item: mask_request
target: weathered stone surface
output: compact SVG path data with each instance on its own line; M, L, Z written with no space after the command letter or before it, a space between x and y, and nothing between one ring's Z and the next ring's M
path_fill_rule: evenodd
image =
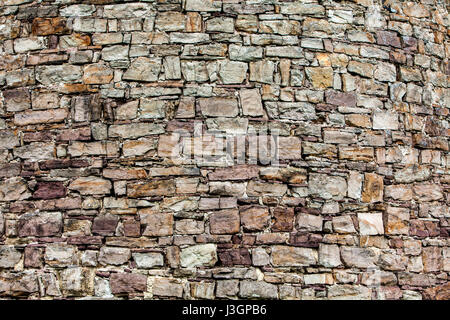
M130 197L135 198L148 196L167 195L172 195L175 191L175 185L173 180L154 180L147 183L134 183L128 184L127 189L127 195Z
M36 66L36 80L46 86L54 84L65 83L72 83L80 80L82 76L82 71L81 67L73 65L67 64L60 65Z
M365 269L366 268L375 267L375 263L378 257L375 251L371 249L352 247L341 247L341 257L345 265L349 267L353 267Z
M429 288L428 288L424 291L424 295L426 299L439 300L449 300L450 296L449 295L449 288L450 286L448 282L447 283Z
M164 258L162 254L160 253L155 252L141 253L137 252L132 254L133 260L135 261L138 268L148 269L149 268L162 267L164 264Z
M240 283L239 296L247 299L251 298L274 299L278 298L278 289L276 285L268 283L261 281L251 281L245 280Z
M217 281L216 296L219 297L230 297L237 296L237 295L239 291L239 280L219 280L221 281Z
M200 234L204 232L204 222L191 219L184 219L182 220L176 221L175 226L176 232L179 234Z
M438 247L425 247L427 248L423 248L422 258L424 270L426 272L435 272L440 270L442 266L442 249Z
M254 248L256 249L252 250L252 264L256 266L262 266L269 265L270 263L270 256L264 248Z
M374 149L370 147L340 147L339 150L339 159L345 160L356 161L366 161L370 162L370 161L374 160Z
M147 287L147 278L145 275L129 273L113 273L110 278L111 291L115 294L123 294L141 292L145 291Z
M418 18L423 18L429 16L429 12L427 9L427 7L420 3L406 2L402 7L404 13L408 16Z
M78 178L71 182L68 187L70 190L74 190L84 195L100 194L109 194L111 187L111 181L96 177L90 176L92 177L82 177Z
M232 61L226 61L219 64L219 69L218 73L222 83L227 84L240 84L246 79L246 75L248 67L247 63L242 62Z
M370 202L368 203L383 201L383 180L382 176L380 176L374 173L365 173L364 184L362 195L362 202Z
M319 254L318 258L319 264L323 265L325 267L336 267L341 265L340 253L339 248L337 245L333 245L321 244L319 246Z
M38 50L46 48L46 42L44 37L34 37L30 38L19 38L15 40L14 41L14 49L16 53L22 53L30 51Z
M185 9L188 11L196 11L209 12L220 11L222 6L222 5L221 1L211 0L202 1L198 0L187 0L185 5Z
M104 247L103 246L100 250L98 259L99 263L103 264L104 265L121 265L127 262L131 257L131 253L130 249L126 248Z
M323 157L328 158L332 158L336 156L337 154L337 150L335 146L330 144L316 143L304 141L303 143L302 141L302 152L304 155L311 156Z
M182 97L180 100L177 111L175 117L178 118L194 118L195 116L195 98L191 97Z
M147 175L146 171L143 169L113 169L105 168L103 171L103 176L106 178L118 180L127 180L140 179L144 179L148 176Z
M301 142L299 138L297 137L279 137L278 140L278 158L283 160L284 159L297 159L297 160L301 158Z
M32 236L37 236L42 237L55 236L59 235L62 231L62 214L57 212L39 212L37 213L28 213L20 216L18 223L18 232L19 236L23 237Z
M350 132L331 130L327 130L325 131L324 132L324 142L326 143L341 144L349 144L354 143L358 140L355 134Z
M240 219L244 229L250 231L257 231L264 230L268 226L270 222L270 218L268 209L264 207L254 206L248 207L243 207L240 213Z
M214 18L207 20L206 25L206 31L211 32L216 32L233 33L234 31L234 22L233 18L225 17L216 17L218 18Z
M385 197L388 197L393 199L405 201L407 200L411 200L413 196L412 189L410 186L402 184L398 184L400 185L395 185L385 186L384 193Z
M201 245L192 246L181 250L180 255L180 262L182 267L187 267L187 268L203 266L214 266L217 261L216 245L212 244L203 244Z
M209 80L209 74L206 63L203 61L181 61L181 69L182 75L186 81L199 82L204 82Z
M242 89L240 92L240 101L242 106L243 112L244 115L255 116L263 116L264 114L263 108L260 95L259 90L255 89Z
M0 248L0 267L3 268L14 268L14 267L20 260L22 256L22 254L17 250L16 250L14 246L8 245L1 245Z
M211 180L245 180L253 178L258 176L258 168L255 166L244 165L238 166L237 165L232 168L221 169L217 169L213 172L209 173L208 177Z
M334 105L350 107L354 107L356 104L356 96L352 93L343 93L330 90L329 90L325 92L326 102Z
M191 295L192 296L196 298L207 299L214 299L215 283L213 282L205 282L201 281L203 282L196 282L190 283Z
M64 267L76 265L77 261L75 247L73 246L62 243L54 243L46 246L44 259L46 263L56 267Z
M270 57L291 58L301 58L304 56L303 51L300 47L274 47L270 46L272 47L267 47L266 52L266 56Z
M92 233L94 234L111 236L115 234L115 231L118 224L118 219L116 216L112 215L101 215L103 216L98 216L94 218L92 226Z
M24 267L37 268L42 268L43 266L43 257L44 249L39 247L30 246L26 246L24 252Z
M308 214L301 214L296 217L297 224L297 230L304 231L322 231L322 228L323 218L320 216Z
M356 232L354 224L351 217L352 216L344 215L343 216L333 217L332 222L334 232L346 234L347 233L352 233Z
M292 2L294 3L284 3L280 6L280 10L282 14L295 15L320 15L325 13L325 8L322 6L317 4L311 3Z
M205 33L184 33L172 32L174 33L170 33L170 42L175 43L185 44L196 43L205 43L209 41L209 35Z
M130 66L124 74L123 77L124 80L139 81L143 81L148 82L157 81L161 68L161 58L153 58L139 57L132 61Z
M165 101L152 100L146 99L141 99L140 104L140 117L142 118L153 119L164 118L169 104Z
M347 196L354 199L358 199L361 197L362 187L362 183L363 175L357 172L353 171L352 170L349 174L348 183Z
M450 52L446 1L332 1L106 0L0 0L0 225L0 297L6 299L58 300L77 299L394 299L448 299L450 186L448 57Z
M377 31L376 33L377 43L381 45L391 46L395 47L400 48L401 46L400 38L397 35L397 33L388 31Z
M272 231L278 232L287 231L292 231L294 223L294 210L295 209L291 208L276 207L273 211L273 215L275 220L271 227Z
M179 57L175 56L168 56L164 58L164 72L166 79L180 79L181 77L181 70Z
M79 295L82 291L87 289L86 286L87 275L85 274L83 269L78 267L73 267L65 269L61 273L61 281L63 285L63 293L68 296Z
M164 129L162 125L158 124L150 123L131 123L133 124L113 125L109 126L108 131L108 135L111 137L120 137L126 139L132 139L141 137L149 135L153 135L163 133Z
M383 252L380 256L379 258L378 265L380 265L383 269L393 271L401 271L405 270L408 261L407 257L402 256L395 253L387 252Z
M226 117L235 117L238 113L238 105L236 99L222 98L202 98L198 100L198 104L203 115L206 116L217 117L221 116Z
M270 183L260 182L253 180L248 183L247 188L247 194L251 196L263 196L261 195L270 196L281 196L285 194L287 190L287 189L286 185L275 183Z
M167 236L173 234L173 215L170 213L157 213L147 212L145 210L141 210L139 214L141 222L145 226L143 233L144 236Z
M212 195L235 196L239 196L244 194L245 190L245 184L240 183L222 182L211 182L210 190ZM221 203L220 200L219 203ZM234 207L236 206L231 206Z
M348 65L348 71L352 73L355 73L364 77L368 77L369 78L373 76L374 68L373 64L355 61L350 61Z
M400 170L396 171L394 177L396 181L396 182L403 183L411 183L417 181L424 181L429 179L431 174L430 170L427 166L423 166L411 165L413 166L408 166Z
M374 77L376 80L390 82L395 82L396 80L396 69L395 65L387 63L381 62L376 66L374 73Z
M53 159L55 156L55 147L54 143L32 142L30 144L15 148L13 151L14 155L15 156L21 159L46 160L49 159Z
M357 127L367 128L371 128L372 126L372 124L369 116L358 114L349 114L345 119L346 124Z
M67 109L50 109L52 110L38 111L26 111L22 113L16 113L14 116L14 123L19 126L35 124L55 123L65 121L68 117L68 113Z
M386 233L391 234L408 234L409 230L409 209L405 208L401 208L393 207L389 206L386 211L387 215Z
M65 16L89 16L95 11L95 7L94 5L82 4L76 4L74 5L70 5L64 8L60 9L60 15Z
M243 46L232 44L229 47L229 56L230 60L235 60L248 62L250 61L254 61L260 59L262 59L263 55L263 48L261 47L247 46Z
M181 298L183 294L183 287L181 283L176 279L162 278L157 278L153 283L152 289L153 295L167 297L176 297Z
M67 33L68 29L66 27L66 19L59 17L53 18L35 18L33 21L31 26L33 35L44 36L55 34Z
M346 285L334 285L329 288L328 294L328 298L331 300L367 300L371 298L371 293L369 288L360 285L356 286Z
M307 67L306 69L305 67L306 74L311 83L314 88L319 89L324 89L332 86L333 82L333 69L330 67Z
M185 17L182 13L176 12L162 12L156 17L155 24L156 28L160 30L167 31L181 31L184 29L185 25Z
M21 178L15 177L11 177L13 178L6 179L0 183L0 201L13 201L26 199L30 197L31 195L24 180Z
M327 199L342 199L346 195L347 189L347 183L345 179L341 177L335 176L329 176L321 174L310 174L308 186L310 194Z
M3 93L2 92L6 107L6 110L11 112L22 111L29 109L31 104L30 93L27 89L19 88L20 89L5 90Z
M147 3L142 3L136 2L134 3L124 4L120 4L106 5L104 8L103 16L106 18L120 19L127 18L139 18L147 16L152 10L151 4Z
M0 235L1 237L4 233L5 229L5 222L4 218L3 213L0 213Z
M34 193L33 192L33 197L37 199L49 199L60 198L65 196L67 191L63 184L60 182L41 182L43 183L38 183L37 187Z
M140 156L144 155L150 151L156 149L156 140L151 138L139 138L141 139L133 140L128 140L124 141L122 148L123 154L124 157Z
M300 23L296 21L291 21L283 20L275 21L269 20L267 21L261 21L260 26L260 31L266 33L272 33L284 35L296 35L301 33L300 29Z
M379 112L374 112L373 117L373 129L386 129L397 130L398 128L398 116L395 112L377 111Z
M106 84L110 82L113 78L113 70L111 69L107 66L103 64L93 64L85 67L84 70L83 78L83 82L87 84Z
M262 179L269 180L286 182L294 184L298 184L305 183L307 179L307 175L305 171L301 169L292 167L282 168L272 167L268 167L260 170L259 174Z
M318 254L316 250L309 248L294 247L284 246L273 246L272 251L271 259L274 266L307 266L316 264L318 261Z
M57 93L53 92L33 92L31 101L33 110L34 109L49 109L58 108L59 106L59 97Z
M218 234L231 234L239 232L240 226L240 218L238 210L231 209L229 210L224 210L218 211L214 213L210 216L210 229L211 233Z
M422 184L418 184L413 187L413 194L414 194L413 198L419 200L424 201L428 201L439 200L443 198L442 188L438 185L423 183Z
M382 234L384 233L382 213L358 213L359 229L360 234L363 235L375 235Z
M115 143L106 143L106 144L99 142L90 142L86 143L80 142L74 142L69 145L67 152L70 156L75 157L93 155L106 155L110 156L118 154L118 145Z
M92 121L97 120L100 116L101 112L101 108L100 99L99 95L83 95L85 96L80 96L72 98L71 103L71 111L73 120L77 122Z
M0 131L0 137L1 149L12 149L12 148L20 145L19 137L12 131Z
M273 83L273 78L274 70L275 66L273 62L269 60L263 60L255 62L250 62L249 67L249 73L250 71L249 80L252 81L259 82L268 84Z

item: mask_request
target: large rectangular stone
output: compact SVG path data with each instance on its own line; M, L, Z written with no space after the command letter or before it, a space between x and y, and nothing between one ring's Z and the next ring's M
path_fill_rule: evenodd
M198 99L198 103L201 111L204 116L219 117L219 116L228 117L233 117L237 116L239 111L237 101L236 99L228 98L214 97L212 98L202 98Z
M272 247L271 261L273 265L277 267L295 267L308 266L317 264L318 260L318 254L317 250L309 248L297 247L283 246L280 245Z
M16 113L14 116L14 124L21 126L35 124L40 124L62 122L68 118L68 109L50 109L52 110L36 111L26 111L22 113Z
M155 196L169 196L175 194L175 184L174 180L154 180L149 182L143 182L131 183L127 185L127 193L128 197L136 198L140 197Z
M146 123L142 122L143 123L137 123L118 125L111 125L108 130L108 135L111 137L118 137L126 139L132 139L149 135L154 135L164 133L164 126L161 124L150 123Z

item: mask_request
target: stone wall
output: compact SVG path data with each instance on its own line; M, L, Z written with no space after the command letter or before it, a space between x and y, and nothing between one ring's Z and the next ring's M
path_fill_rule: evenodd
M450 250L449 245L450 218L449 87L450 63L449 18L445 0L400 1L362 0L343 1L209 0L1 0L0 13L0 298L157 298L386 299L449 299Z

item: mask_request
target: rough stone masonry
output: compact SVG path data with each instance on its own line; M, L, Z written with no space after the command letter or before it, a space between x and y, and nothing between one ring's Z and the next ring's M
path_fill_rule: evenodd
M450 73L449 3L443 0L333 0L1 0L0 13L0 298L39 299L258 299L450 299L450 155L449 151ZM278 163L267 162L264 155L273 151L266 141L277 139ZM249 151L254 146L263 156L256 159ZM231 153L225 148L234 141Z

